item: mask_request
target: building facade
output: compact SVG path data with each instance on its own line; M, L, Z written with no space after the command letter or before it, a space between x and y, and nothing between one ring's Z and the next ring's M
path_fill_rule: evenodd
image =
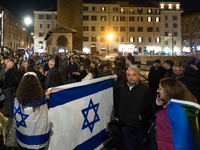
M82 51L86 53L116 52L130 53L141 54L147 54L149 53L160 54L164 53L169 55L174 54L180 55L182 51L181 50L181 11L179 2L169 2L151 3L141 6L135 5L128 2L119 2L121 1L110 4L83 3L83 47ZM44 25L44 28L38 28L43 21L47 22L44 17L42 21L38 19L38 14L46 16L46 12L38 11L34 11L35 17L35 35L35 42L36 44L43 39L44 39L45 35L44 35L39 38L39 32L43 32L45 34L48 29ZM56 25L56 19L51 21ZM44 40L43 42L43 48L46 47ZM35 44L35 48L37 47Z
M23 47L27 46L28 40L27 32L27 28L25 26L21 21L5 8L0 6L0 46L5 46L11 49L11 50L16 51L18 47Z
M198 50L200 50L200 12L196 13L188 14L183 14L182 17L181 23L182 35L182 39L183 51L188 52L194 52Z
M57 11L49 10L44 10L42 11L34 11L34 52L46 52L47 48L47 45L45 40L44 39L49 30L50 30L57 27Z

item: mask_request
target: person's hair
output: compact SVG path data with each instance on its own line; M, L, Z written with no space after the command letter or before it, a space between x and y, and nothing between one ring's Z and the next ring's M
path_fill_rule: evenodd
M117 68L119 67L115 68L115 71L114 69L116 76L117 74L117 80L121 80L126 78L126 74L124 70L121 68Z
M105 68L103 67L107 67L109 69L107 64L103 64L102 66L102 70Z
M186 87L182 82L175 78L169 77L165 78L164 78L160 80L160 83L161 85L164 89L166 93L166 97L167 97L165 104L167 104L170 100L170 99L174 98L173 99L189 101L197 103L197 99L195 97Z
M97 67L97 63L95 61L91 61L91 63L95 65L95 67Z
M98 61L101 62L101 59L97 57L96 59L100 60Z
M92 67L91 66L87 66L86 68L87 72L88 72L92 73L93 77L93 79L96 75Z
M91 66L87 66L86 69L88 72L93 73L93 68Z
M44 68L40 63L37 67L38 71L40 68Z
M130 55L126 57L127 59L131 61L132 65L133 64L135 63L135 58L132 56Z
M157 59L153 62L157 63L161 63L161 60L159 59Z
M50 61L49 59L49 64L53 66L55 65L55 61L56 60L52 59Z
M27 70L27 72L33 72L34 70L32 65L28 65Z
M80 67L83 66L85 70L85 65L84 64L80 64L79 69L80 71Z
M165 60L164 63L169 64L171 67L172 68L174 64L175 63L171 60Z
M42 102L44 94L44 92L42 88L41 84L39 80L36 76L32 75L24 75L18 87L16 92L16 96L18 100L18 101L22 106L24 109L27 103L28 103L33 106L33 108L34 110L39 107L38 104L40 102Z
M75 57L71 56L69 58L70 61L72 57L72 60L73 58L75 62Z

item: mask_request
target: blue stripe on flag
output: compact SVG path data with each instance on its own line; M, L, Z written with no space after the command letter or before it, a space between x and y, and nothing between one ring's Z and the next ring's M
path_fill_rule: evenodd
M91 84L77 87L64 90L59 91L54 93L52 93L50 103L50 108L51 108L55 107L59 105L63 105L64 104L72 101L89 95L102 91L112 87L112 83L113 79L108 79L110 80L107 80Z
M39 103L36 105L40 106L46 104L46 97L43 97L41 102L37 102ZM28 102L26 105L28 107L33 107L33 104L32 104Z
M176 150L182 149L183 145L186 150L192 150L193 148L192 136L190 131L190 127L188 122L187 117L185 114L185 112L182 106L181 105L183 104L179 103L171 102L168 107L168 116L170 120L172 130L173 138L174 145Z
M27 145L39 145L44 144L49 140L50 134L50 130L48 133L41 135L30 136L22 134L21 132L16 129L16 133L18 140Z
M108 139L109 139L109 137L106 131L106 129L103 130L94 136L83 143L75 147L74 150L94 150L96 148Z

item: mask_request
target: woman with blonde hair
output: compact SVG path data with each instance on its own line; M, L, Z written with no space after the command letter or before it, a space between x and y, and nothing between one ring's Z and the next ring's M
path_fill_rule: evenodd
M154 132L157 128L157 135L155 139L157 140L157 148L153 148L151 149L166 150L168 149L173 150L177 150L181 149L188 150L199 150L200 146L199 145L199 129L197 115L200 108L200 105L197 104L197 100L189 91L182 82L175 78L165 78L160 80L159 87L157 91L158 93L156 103L159 106L163 106L163 109L157 113L156 120L156 126L154 126Z

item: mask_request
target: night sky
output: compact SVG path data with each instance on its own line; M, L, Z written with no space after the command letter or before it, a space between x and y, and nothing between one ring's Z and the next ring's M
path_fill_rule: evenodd
M50 8L52 5L56 10L56 6L57 0L0 0L0 6L3 6L20 19L22 20L27 16L29 16L33 18L33 11L36 10L40 10L48 8ZM181 8L185 10L186 11L200 11L200 0L163 0L166 1L177 1L181 3ZM112 0L83 0L84 3L107 3L110 1L114 1ZM141 2L145 3L147 1L151 1L149 0L129 0L131 4L132 3L137 3L138 1ZM123 1L128 1L126 0L120 0Z

